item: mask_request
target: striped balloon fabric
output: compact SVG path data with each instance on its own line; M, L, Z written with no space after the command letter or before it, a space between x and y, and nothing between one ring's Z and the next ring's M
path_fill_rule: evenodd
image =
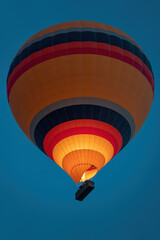
M72 177L73 180L77 183L91 178L109 161L132 139L143 124L148 114L152 104L154 92L154 80L151 66L149 61L139 45L129 36L123 32L115 28L108 25L96 22L86 21L73 21L55 25L41 31L29 39L20 49L13 60L9 70L7 85L7 91L9 104L13 114L17 122L23 131L34 144L45 153Z

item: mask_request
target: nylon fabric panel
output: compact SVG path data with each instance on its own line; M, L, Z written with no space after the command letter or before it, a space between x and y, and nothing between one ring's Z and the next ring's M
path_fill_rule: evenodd
M76 150L83 149L88 149L97 151L101 153L105 156L105 164L111 159L114 153L114 149L111 143L107 140L101 137L89 134L79 134L81 135L76 135L68 137L64 139L57 143L53 150L53 158L56 163L61 167L62 167L62 162L64 157L69 153ZM77 162L81 161L81 160L78 154L77 157ZM70 159L73 161L74 161L74 159Z
M12 87L16 81L24 72L28 70L32 67L40 63L50 59L72 54L79 54L83 52L83 54L95 54L99 55L110 56L111 58L115 58L125 62L133 66L143 73L147 79L150 83L153 90L154 92L154 81L152 73L145 64L143 64L141 59L129 52L119 47L112 46L108 44L98 43L97 43L95 47L95 43L91 42L83 42L82 45L82 49L80 41L75 43L61 44L54 47L52 47L46 48L38 52L34 53L28 57L26 58L17 66L15 68L9 77L7 85L7 92L8 98ZM122 55L123 51L125 53ZM54 55L53 57L53 53L54 51ZM131 60L134 59L134 61Z
M20 49L22 49L25 45L33 40L46 34L50 32L53 32L58 30L71 28L78 27L80 28L87 27L102 29L102 30L105 29L105 30L117 33L120 35L124 36L128 38L132 41L136 43L139 46L129 35L118 29L113 27L106 24L98 23L99 22L87 21L71 21L73 22L68 22L62 23L55 25L52 26L41 31L30 38Z
M50 113L43 118L41 120L37 125L34 132L34 139L37 146L43 151L43 144L44 139L50 130L55 127L62 123L67 122L69 123L73 120L79 119L98 120L98 122L101 122L106 123L114 127L120 134L122 138L122 143L123 141L122 147L123 147L127 144L130 139L131 135L131 129L129 124L126 119L115 111L114 110L94 105L73 105L71 106L59 109ZM91 129L95 131L94 124L93 127L90 126ZM73 129L71 125L69 129ZM125 134L123 131L124 127L125 129ZM66 130L63 131L66 132ZM97 130L99 129L98 127ZM110 134L109 132L108 135Z
M50 139L49 140L47 135L44 141L44 148L47 155L52 159L52 149L54 149L55 145L60 141L67 137L68 137L81 134L91 134L97 136L102 137L109 141L112 145L114 148L114 155L118 153L120 151L122 144L122 140L121 138L116 141L117 139L113 137L114 136L107 131L102 130L94 128L95 127L80 127L82 128L77 127L75 128L70 128L65 131L63 131L60 133L56 135L52 135L54 136Z
M105 158L103 154L97 151L88 149L83 149L79 150L73 151L67 154L63 159L62 164L63 168L73 179L76 183L80 181L85 171L86 172L91 168L89 167L93 166L97 169L94 171L94 175L92 172L90 176L93 176L104 166L105 162ZM77 160L77 155L78 157L79 160ZM89 178L89 174L88 172L88 176Z
M107 115L107 109L112 112L112 115L117 115L116 119L117 121L113 122L112 121L112 126L119 129L116 129L119 131L120 127L118 126L122 124L122 123L126 126L124 128L130 128L130 135L129 139L131 139L132 138L135 131L135 124L133 119L131 115L121 106L113 102L108 101L103 99L95 98L87 98L85 97L81 98L72 98L60 101L52 104L41 110L34 118L31 123L30 128L30 134L33 141L36 145L36 136L37 132L41 131L41 138L44 139L45 135L53 128L54 128L53 124L50 124L50 128L48 130L46 126L46 125L42 127L42 123L44 119L49 117L50 118L55 119L55 113L53 116L53 113L62 111L64 113L62 114L66 116L66 119L63 118L63 122L65 121L69 121L69 118L67 109L70 108L72 112L72 116L74 116L74 120L81 117L80 115L80 111L78 109L78 116L77 114L76 107L77 109L80 105L88 108L87 112L91 111L90 112L90 116L85 114L84 118L89 118L93 119L93 116L95 119L94 109L101 112L98 123L103 122L101 123L105 122L105 118L101 116L105 114ZM43 135L41 130L43 127ZM106 118L107 122L108 124L108 118L107 120ZM118 125L116 124L118 120ZM64 112L61 110L64 109ZM128 123L128 127L127 126L127 121ZM121 124L119 124L120 120ZM72 120L71 118L70 121ZM39 130L37 129L40 128Z
M130 42L126 40L124 40L119 37L107 33L93 31L88 32L84 31L78 31L74 32L70 32L61 34L58 34L54 36L47 37L40 41L38 41L31 45L25 49L15 57L10 67L9 74L10 75L15 68L19 64L25 59L29 56L30 56L38 52L52 47L56 48L57 46L62 45L66 43L79 43L79 47L80 46L87 42L94 43L94 42L102 44L103 43L115 47L122 48L122 44L123 45L123 49L135 54L138 58L142 60L150 70L152 73L152 69L150 64L147 58L143 52L136 46ZM78 54L78 49L77 52Z
M35 39L28 43L22 48L17 52L16 57L24 51L26 50L26 48L33 46L37 46L35 45L39 42L41 42L45 39L47 39L51 37L55 36L59 34L64 34L64 33L68 35L68 33L73 32L90 32L103 33L105 34L114 36L120 38L129 42L140 49L141 51L141 47L137 44L125 36L120 35L117 33L112 31L108 31L104 29L92 28L85 27L83 28L73 28L63 29L52 32L50 32L42 36Z
M45 138L43 143L45 152L52 160L52 152L55 145L61 140L70 135L70 136L75 135L81 132L81 134L88 133L96 135L103 137L105 136L106 139L112 139L109 141L115 142L114 147L115 154L120 151L120 150L122 146L122 138L121 134L117 131L117 129L110 125L99 121L83 119L84 120L75 120L63 123L55 127L51 130L48 133L45 137ZM104 131L100 133L99 130Z
M119 68L119 60L111 59L108 57L96 56L96 60L90 55L72 55L46 61L30 69L19 78L14 85L10 94L10 105L13 113L16 117L18 123L29 138L30 138L29 130L31 122L35 115L44 108L53 102L57 102L63 99L78 97L93 97L102 98L117 103L127 110L132 116L135 122L136 132L138 131L147 116L153 100L153 94L150 86L145 77L137 70L134 71L134 78L130 79L133 67L123 62L123 70L121 76L118 76L116 72ZM144 92L145 104L145 109L144 104L141 98L144 88L147 90ZM34 96L31 103L30 95ZM136 88L137 84L139 87L138 92ZM119 84L115 84L117 80ZM98 85L94 84L98 81ZM24 84L26 85L24 90Z

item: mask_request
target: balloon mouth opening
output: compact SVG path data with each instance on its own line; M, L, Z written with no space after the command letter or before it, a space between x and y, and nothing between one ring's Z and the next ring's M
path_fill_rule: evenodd
M83 174L80 180L80 182L83 182L92 178L96 175L97 171L97 168L93 165L89 167Z

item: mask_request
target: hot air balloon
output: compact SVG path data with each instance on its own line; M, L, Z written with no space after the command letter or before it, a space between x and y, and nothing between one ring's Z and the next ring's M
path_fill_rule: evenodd
M75 183L84 182L91 188L88 192L94 188L90 180L132 139L141 127L146 119L152 104L154 93L154 79L151 64L141 48L131 37L120 30L105 24L89 21L73 21L59 24L52 26L41 31L32 37L20 48L12 62L9 70L7 84L7 92L9 104L15 119L20 127L30 140L43 152L64 170L68 173ZM83 189L83 184L79 190Z

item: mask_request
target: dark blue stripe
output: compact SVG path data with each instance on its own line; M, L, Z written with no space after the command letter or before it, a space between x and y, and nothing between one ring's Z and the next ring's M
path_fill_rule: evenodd
M57 45L63 43L72 42L74 42L79 41L77 42L90 41L95 42L106 43L115 46L119 47L128 51L140 58L145 65L152 71L152 69L149 61L146 56L138 47L134 45L130 42L126 40L124 40L116 36L107 34L105 33L89 31L84 31L80 32L78 31L74 31L76 32L71 32L58 34L54 36L47 37L39 41L35 42L28 47L25 48L20 54L16 56L11 65L9 70L8 77L8 79L11 73L12 73L14 69L19 63L32 54L41 50L45 48Z
M60 124L67 121L79 119L92 119L101 121L109 124L116 128L119 131L122 136L123 142L122 148L129 142L131 134L131 129L129 124L127 120L121 115L117 112L111 109L99 106L93 105L74 105L72 106L65 107L54 111L48 114L43 118L40 121L37 125L35 129L34 136L35 141L38 147L44 152L43 145L43 141L46 135L51 129Z

